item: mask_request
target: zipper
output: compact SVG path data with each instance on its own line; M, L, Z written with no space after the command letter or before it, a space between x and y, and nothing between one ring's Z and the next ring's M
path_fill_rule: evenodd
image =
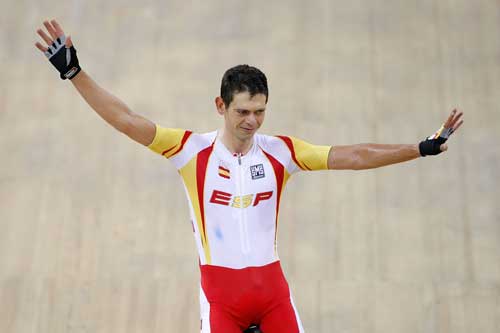
M238 156L238 163L239 167L238 178L239 189L240 213L239 212L240 220L240 233L242 242L241 245L242 252L247 255L250 251L248 235L248 231L247 216L243 207L243 196L244 188L243 169L241 159L241 153L238 153L237 158Z

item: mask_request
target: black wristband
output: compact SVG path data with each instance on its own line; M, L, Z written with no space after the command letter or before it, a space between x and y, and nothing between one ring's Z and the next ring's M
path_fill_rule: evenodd
M433 155L437 155L442 152L440 148L441 145L446 142L449 137L453 132L453 128L445 128L444 124L437 132L419 143L419 151L421 156Z
M72 46L68 49L65 44L66 40L66 36L61 36L55 40L53 44L49 47L45 54L54 67L58 70L60 74L60 78L64 80L74 78L81 70L76 53L76 49Z
M438 139L428 139L424 140L419 143L419 151L421 156L433 155L437 155L441 153L442 152L440 148L441 145L446 142L446 139L441 137L436 138Z

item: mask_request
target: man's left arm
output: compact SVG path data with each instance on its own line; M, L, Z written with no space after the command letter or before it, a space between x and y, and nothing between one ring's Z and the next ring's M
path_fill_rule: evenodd
M411 160L428 155L436 155L447 150L448 147L445 143L451 134L455 132L463 123L462 114L464 113L453 110L448 118L438 131L418 144L375 144L371 143L341 146L334 146L330 149L328 157L328 169L345 170L345 169L356 170L370 169L403 162Z

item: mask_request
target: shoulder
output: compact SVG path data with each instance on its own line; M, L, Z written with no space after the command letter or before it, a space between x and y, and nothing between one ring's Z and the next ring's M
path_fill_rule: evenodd
M282 138L282 136L274 135L260 134L256 134L256 141L259 146L267 152L270 153L286 152L288 150L287 146L285 142Z
M192 132L191 130L178 128L169 128L156 124L156 132L152 143L147 147L150 149L168 158L172 157L186 149L191 151L194 150L200 150L212 143L216 135L216 131L201 134Z
M201 150L211 145L215 140L217 133L217 131L211 131L213 132L201 133L192 133L191 137L190 138L186 144L189 142L190 146L196 150Z
M304 170L318 170L327 169L327 163L329 152L331 147L326 145L314 145L292 136L279 135L275 136L262 136L262 149L264 150L268 149L268 152L274 156L278 156L281 161L289 161L290 169L294 171L299 169Z
M183 149L179 153L179 158L177 159L180 164L183 164L188 161L194 156L204 149L212 145L215 139L217 132L213 131L214 132L202 133L197 133L191 132L191 133L185 143Z
M195 156L202 150L209 146L214 142L217 132L215 131L204 133L196 133L186 129L174 128L166 128L156 124L156 134L154 140L148 147L150 149L158 153L171 160L176 166L179 169Z
M294 172L296 168L292 161L292 156L291 152L282 136L269 135L261 134L256 134L256 141L261 150L267 155L271 156L282 164L287 170L290 174Z

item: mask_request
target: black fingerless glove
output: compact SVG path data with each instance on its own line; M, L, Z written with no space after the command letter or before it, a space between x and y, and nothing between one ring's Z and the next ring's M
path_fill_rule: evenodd
M449 137L453 132L452 128L446 128L445 129L443 125L436 133L430 136L424 140L420 142L419 146L420 156L433 155L437 155L442 152L440 148L441 145L446 142Z
M64 80L74 78L81 70L76 53L76 49L72 46L70 48L66 48L66 36L61 36L55 40L53 44L49 47L45 54L49 60L60 73L60 78Z

